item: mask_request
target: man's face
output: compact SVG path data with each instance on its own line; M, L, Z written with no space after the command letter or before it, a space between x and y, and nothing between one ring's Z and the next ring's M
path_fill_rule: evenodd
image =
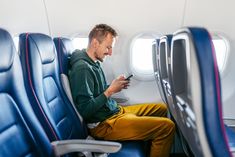
M114 41L114 37L109 33L101 43L98 43L97 50L96 48L95 54L95 58L100 61L103 62L104 58L108 55L111 56L112 54L112 50Z

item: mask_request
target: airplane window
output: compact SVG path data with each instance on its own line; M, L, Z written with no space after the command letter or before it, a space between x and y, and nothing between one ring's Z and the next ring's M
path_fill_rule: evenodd
M14 38L13 36L13 39L15 46L17 52L18 52L19 42L19 36L15 36Z
M213 43L214 45L216 56L218 67L219 70L221 74L222 70L223 71L226 64L226 61L228 53L228 44L227 40L223 37L216 35L215 34L212 38Z
M133 40L131 48L130 59L131 69L137 78L144 80L153 80L154 78L153 72L152 57L152 44L153 42L157 37L153 35L143 35L138 37Z
M79 50L86 49L87 48L88 42L88 38L86 37L75 37L72 41L75 49L81 49Z
M135 69L142 72L141 73L151 74L153 70L153 67L151 62L150 62L152 58L151 54L152 50L152 43L154 39L143 39L141 38L136 40L133 46L133 50L132 50L134 54L133 57L133 67L137 68Z

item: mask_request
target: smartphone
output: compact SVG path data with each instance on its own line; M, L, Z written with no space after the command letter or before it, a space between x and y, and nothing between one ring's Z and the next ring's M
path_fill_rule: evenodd
M129 75L125 80L130 80L131 77L133 77L133 74Z

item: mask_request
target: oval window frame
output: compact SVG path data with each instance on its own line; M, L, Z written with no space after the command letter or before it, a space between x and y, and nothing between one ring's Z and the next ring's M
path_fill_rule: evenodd
M212 43L214 39L220 39L224 41L226 48L225 55L222 67L221 66L221 70L219 67L219 65L218 65L218 69L221 76L225 76L223 75L225 74L227 70L226 69L228 68L226 68L228 64L228 59L230 55L230 44L229 40L225 34L220 32L213 32L211 36L213 37L211 37L212 39ZM218 64L218 60L216 55L217 63ZM215 52L216 54L216 49ZM215 46L214 47L215 49Z
M154 72L153 70L151 74L142 73L139 71L134 67L133 66L133 58L132 60L133 52L133 48L136 40L142 37L146 38L151 37L153 38L153 43L154 41L154 40L161 37L160 33L155 32L151 31L145 31L147 32L143 32L136 34L133 38L132 36L129 48L129 68L131 72L134 76L135 79L142 81L151 81L155 80L154 76ZM150 60L151 64L152 62L152 57ZM151 47L152 49L152 44ZM152 56L152 51L151 54Z

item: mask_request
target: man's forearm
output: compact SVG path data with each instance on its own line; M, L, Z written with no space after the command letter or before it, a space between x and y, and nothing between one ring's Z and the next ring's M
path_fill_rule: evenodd
M104 95L108 98L114 93L108 88L107 88L104 93Z

